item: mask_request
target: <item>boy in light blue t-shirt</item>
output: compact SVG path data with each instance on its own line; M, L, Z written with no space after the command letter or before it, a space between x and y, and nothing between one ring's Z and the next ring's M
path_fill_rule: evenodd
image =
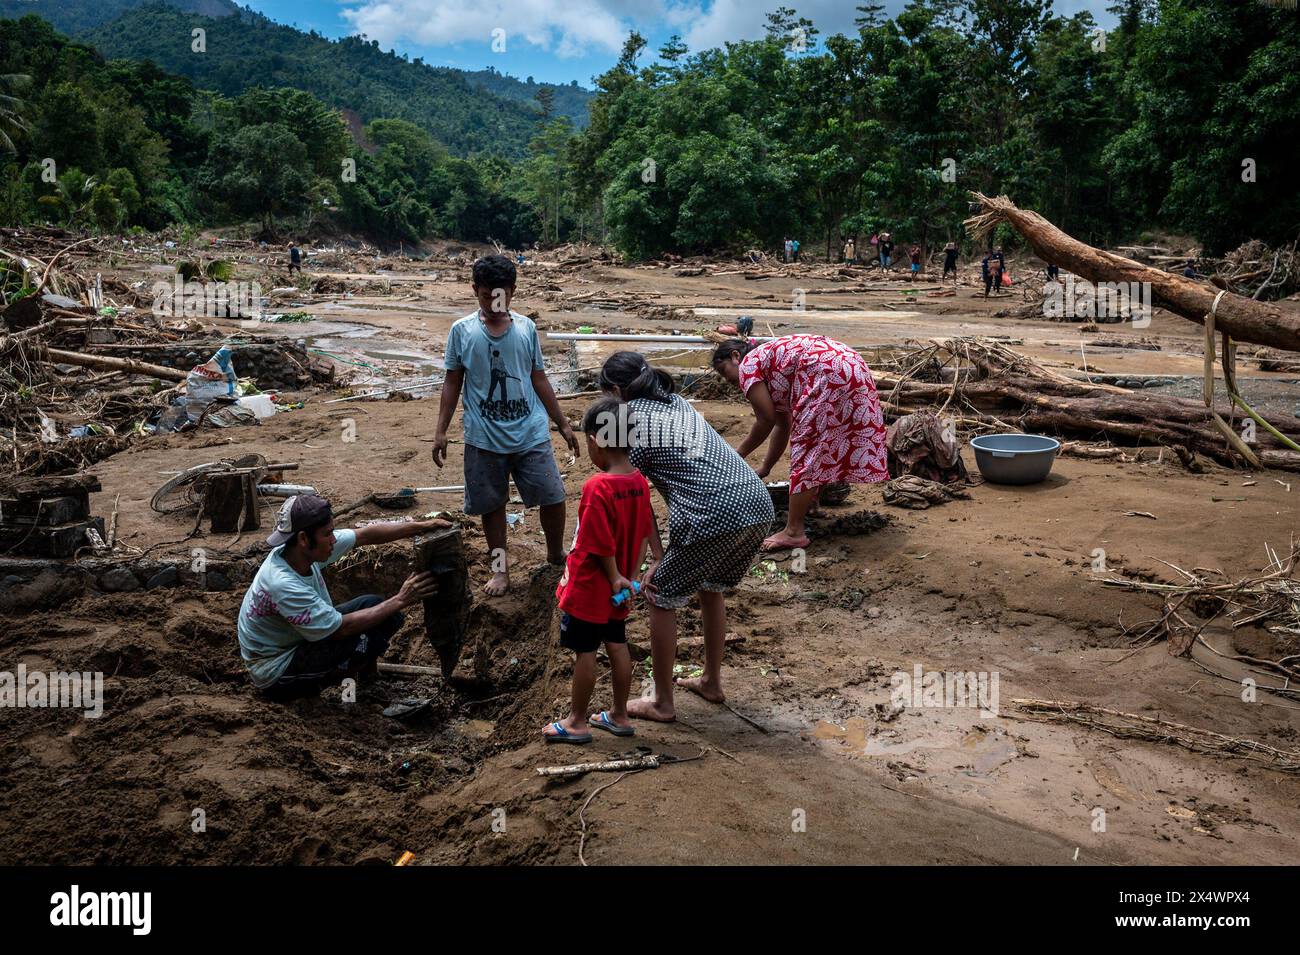
M480 308L453 324L443 358L446 370L432 455L437 467L444 465L449 441L447 431L458 402L463 398L465 514L481 516L492 562L493 575L483 590L490 596L502 595L510 586L506 553L506 510L512 478L526 508L538 506L550 563L564 563L565 490L550 442L548 415L575 456L580 447L546 376L539 338L533 321L509 309L517 278L515 265L503 255L489 255L475 262L472 285Z

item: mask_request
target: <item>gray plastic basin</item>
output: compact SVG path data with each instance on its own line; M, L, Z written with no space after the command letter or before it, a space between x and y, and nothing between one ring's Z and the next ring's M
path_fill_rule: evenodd
M1020 485L1040 482L1047 478L1060 447L1060 442L1050 437L1024 434L999 434L976 437L969 442L974 450L978 469L986 481L1001 484Z

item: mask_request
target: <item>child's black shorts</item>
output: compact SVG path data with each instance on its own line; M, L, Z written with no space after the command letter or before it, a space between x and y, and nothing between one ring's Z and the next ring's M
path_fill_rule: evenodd
M581 620L562 612L560 621L561 645L577 653L592 653L603 643L626 643L626 621L622 619L612 619L605 623L598 624Z

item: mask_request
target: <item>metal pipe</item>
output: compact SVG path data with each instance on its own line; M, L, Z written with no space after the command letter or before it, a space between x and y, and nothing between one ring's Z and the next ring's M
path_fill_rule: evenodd
M714 344L713 340L702 336L634 334L568 333L546 332L547 339L562 341L634 341L697 344ZM764 338L755 338L754 340L765 341L770 339Z

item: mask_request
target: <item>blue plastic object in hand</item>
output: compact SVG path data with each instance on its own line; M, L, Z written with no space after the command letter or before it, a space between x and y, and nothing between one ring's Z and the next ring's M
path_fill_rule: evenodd
M639 582L632 580L630 589L626 588L612 595L611 600L614 605L620 605L634 595L640 593L641 588Z

